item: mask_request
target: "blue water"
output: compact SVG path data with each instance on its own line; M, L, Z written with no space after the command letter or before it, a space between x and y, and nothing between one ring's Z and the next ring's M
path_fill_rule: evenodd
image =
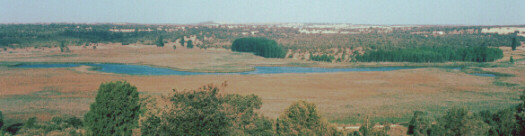
M109 73L126 74L137 75L210 75L233 74L239 74L243 75L252 74L270 74L293 73L315 73L338 72L368 71L388 71L406 69L413 69L417 67L386 67L352 68L322 68L300 67L274 67L256 66L254 71L240 72L225 73L213 72L195 72L179 71L167 68L163 68L140 65L114 64L74 64L66 63L64 64L24 64L16 66L18 68L56 68L77 67L83 65L92 66L97 67L96 71L104 72Z

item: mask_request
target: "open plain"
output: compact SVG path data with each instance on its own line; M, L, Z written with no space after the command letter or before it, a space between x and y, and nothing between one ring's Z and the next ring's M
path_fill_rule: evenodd
M80 46L70 46L71 52L62 54L55 48L36 49L26 48L10 49L11 53L1 52L0 57L2 64L0 71L0 107L4 115L12 119L24 119L35 116L42 120L48 120L55 116L65 114L81 116L89 110L89 104L93 102L98 87L101 83L116 80L125 80L136 86L141 94L158 96L168 94L174 89L182 90L196 88L209 83L220 84L226 82L227 86L221 89L222 93L255 94L262 98L263 105L259 112L274 119L289 105L298 100L305 100L317 104L320 112L332 122L340 124L358 124L366 116L370 116L373 121L388 121L396 123L405 123L409 121L413 111L419 110L426 111L435 116L442 115L446 109L453 106L468 107L474 111L509 108L519 102L519 95L525 84L525 69L524 60L519 57L515 65L494 67L481 67L482 70L501 74L511 74L512 76L485 77L468 74L462 70L431 67L390 71L287 74L233 75L155 76L112 74L92 71L86 66L71 68L36 68L30 69L9 67L22 62L43 62L48 63L69 62L117 63L149 65L187 71L213 71L226 72L251 70L255 65L288 66L334 67L371 66L410 65L405 63L340 63L336 64L285 59L267 59L247 53L237 53L222 49L188 49L181 47L174 51L171 46L180 46L174 43L168 43L169 46L161 47L134 44L125 46L117 44L99 44L96 49ZM513 56L523 56L524 48L520 46L517 51L512 52ZM501 65L506 62L493 62L488 65ZM502 49L508 54L509 50Z

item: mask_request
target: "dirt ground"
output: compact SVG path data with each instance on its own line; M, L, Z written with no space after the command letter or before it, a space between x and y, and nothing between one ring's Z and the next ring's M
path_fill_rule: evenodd
M87 67L69 68L57 68L27 69L0 67L0 109L8 118L23 119L34 116L44 120L62 114L81 116L89 110L89 104L94 101L96 90L101 83L116 80L125 80L136 86L142 95L160 95L169 93L174 89L186 89L197 88L208 83L220 84L227 80L228 85L223 91L224 93L255 94L261 97L263 101L263 105L260 111L264 115L275 118L288 106L293 102L299 100L305 100L317 104L319 111L332 122L343 124L354 124L359 122L362 117L369 115L377 121L385 120L402 122L407 120L415 110L428 111L434 115L438 115L452 106L467 106L476 111L487 109L498 109L505 108L517 103L518 97L525 82L525 66L518 64L510 67L486 68L482 70L514 74L514 77L498 78L498 81L513 83L518 86L503 86L493 84L497 80L493 77L483 77L466 74L458 70L434 68L424 68L400 70L383 72L351 72L329 73L293 74L235 75L159 76L140 76L111 74L89 71ZM56 49L30 50L12 50L13 53L0 53L0 61L9 62L97 62L130 63L150 65L186 70L209 71L235 71L246 70L245 66L265 64L275 64L304 63L296 60L266 59L246 53L235 53L221 49L212 49L204 50L179 47L174 51L170 44L161 48L144 45L133 45L123 46L116 44L100 45L95 50L90 47L84 48L80 46L70 47L72 53L60 53Z

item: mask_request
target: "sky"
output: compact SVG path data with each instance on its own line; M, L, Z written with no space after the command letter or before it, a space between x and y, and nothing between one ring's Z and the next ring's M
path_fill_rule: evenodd
M512 25L525 24L525 0L0 0L0 23L129 23L152 24L189 24L210 21L226 23L340 23L363 24L383 24L387 25L404 24L427 24L450 25Z

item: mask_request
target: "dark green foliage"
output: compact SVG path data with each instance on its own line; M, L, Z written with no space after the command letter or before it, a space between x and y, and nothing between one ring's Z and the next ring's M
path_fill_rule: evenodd
M101 84L98 91L95 101L90 107L90 111L84 116L85 123L87 130L94 135L132 135L132 129L136 127L138 122L137 123L139 109L140 109L138 92L136 87L131 85L125 81L117 81L115 82L110 82Z
M229 135L232 125L232 120L228 115L223 105L224 101L218 93L219 89L211 85L208 86L205 86L197 90L193 90L181 92L174 90L174 94L168 99L171 103L169 107L174 107L168 109L161 114L154 114L146 118L143 122L141 128L142 135L219 135Z
M338 132L335 127L331 126L324 120L323 121L321 117L317 111L317 108L315 104L303 101L299 101L292 104L289 108L285 110L284 114L282 114L276 122L276 131L277 135L341 135L341 132Z
M191 48L190 49L194 47L193 42L192 40L188 40L187 44L187 48Z
M231 46L232 51L243 52L251 52L258 56L261 56L267 58L284 58L286 54L286 52L281 46L277 45L276 41L264 38L256 37L251 37L247 38L241 38L237 39L233 42L232 47Z
M36 124L37 118L36 117L32 117L28 119L27 119L25 123L24 124L24 128L34 128Z
M179 42L181 45L182 46L184 47L185 45L185 41L184 36L182 36L180 41Z
M24 124L22 123L15 123L10 125L5 128L5 131L11 134L11 135L15 135L19 130L23 128Z
M459 47L455 48L451 47L424 47L414 48L392 49L388 50L384 49L380 49L371 51L367 51L362 55L357 56L357 61L370 62L434 62L460 61L477 62L489 62L494 61L503 57L503 51L497 48L490 48L483 46L479 46L477 47Z
M431 118L427 115L427 113L419 111L415 111L413 116L410 122L409 123L407 134L417 136L425 136L430 135L432 122Z
M516 111L513 109L504 109L493 113L489 111L482 111L478 114L483 120L486 124L487 123L490 127L488 134L491 135L507 136L512 135L516 135L517 133L517 127L515 115Z
M450 109L449 109L445 115L439 119L438 118L437 124L433 126L432 131L432 135L449 135L453 136L472 135L480 136L481 135L487 135L488 133L489 127L479 116L475 116L465 108L459 108L455 107Z
M322 54L324 55L315 55L311 56L311 57L310 59L314 61L321 61L328 62L332 62L335 58L334 56L330 55Z
M1 129L4 124L4 121L3 116L1 110L0 112L0 132L1 134Z
M163 37L161 36L159 36L155 42L155 45L158 47L163 47L164 45Z
M269 119L259 115L254 111L261 108L262 103L261 99L255 95L250 95L244 96L236 94L220 95L218 88L212 85L208 85L196 90L179 91L175 91L173 95L167 98L169 102L168 105L150 109L145 114L145 118L141 123L141 131L142 135L227 135L246 135L269 136L274 135L273 128L273 122ZM150 105L158 105L154 102L151 102Z
M510 58L509 62L512 64L514 64L514 60L512 56L510 56Z
M517 40L516 37L514 37L512 38L511 47L513 51L517 49L515 48L520 44Z
M518 135L525 135L525 90L523 90L522 95L520 97L521 102L516 108L516 116L515 114L517 126L518 130L517 129Z
M60 44L60 48L59 46L61 52L70 52L69 48L67 46L63 40Z
M177 47L174 45L172 47L175 51Z

